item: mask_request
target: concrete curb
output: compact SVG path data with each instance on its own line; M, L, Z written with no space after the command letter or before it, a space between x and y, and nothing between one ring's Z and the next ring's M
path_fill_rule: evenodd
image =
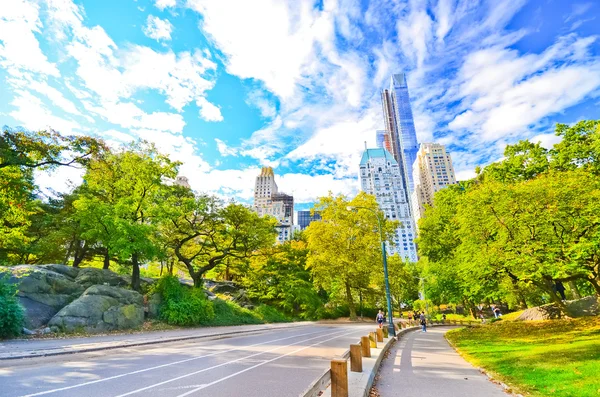
M141 346L191 340L197 339L222 338L234 335L258 333L271 330L277 330L295 328L306 325L309 325L313 323L301 323L303 324L277 327L265 327L256 329L239 331L223 332L216 334L195 335L167 338L162 339L146 340L138 342L127 342L118 344L83 348L70 350L44 351L38 353L7 356L0 356L0 361L16 360L21 359L36 358L94 352L99 351Z

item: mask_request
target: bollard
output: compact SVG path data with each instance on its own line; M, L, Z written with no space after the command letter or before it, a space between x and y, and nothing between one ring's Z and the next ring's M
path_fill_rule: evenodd
M377 348L376 336L374 332L370 332L369 334L370 346L372 348Z
M398 331L402 328L402 323L400 322L396 324L394 324L394 327L397 332Z
M348 382L347 365L346 360L331 360L331 397L348 397Z
M354 372L362 372L362 360L361 345L359 344L351 344L350 347L350 361L351 371Z
M387 327L383 327L385 328L382 328L383 333L383 337L386 338L390 337L389 336L389 329Z
M362 336L361 338L362 356L365 357L371 357L370 348L370 344L369 337L367 336Z
M383 330L382 328L378 328L376 331L377 342L383 342Z

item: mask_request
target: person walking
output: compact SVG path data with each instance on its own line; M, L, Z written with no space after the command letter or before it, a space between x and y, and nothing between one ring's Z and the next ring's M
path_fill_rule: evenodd
M380 309L377 315L376 320L379 326L379 328L381 328L383 327L384 317L383 313Z
M420 318L420 323L422 327L422 332L426 332L426 318L424 313L421 313Z

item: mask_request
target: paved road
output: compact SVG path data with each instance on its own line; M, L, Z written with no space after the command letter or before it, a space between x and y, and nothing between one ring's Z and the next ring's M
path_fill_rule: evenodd
M88 397L103 396L159 396L163 397L206 396L216 397L235 396L253 397L258 396L296 397L329 366L330 359L343 353L351 343L356 343L360 336L372 329L374 325L308 325L291 329L267 331L259 334L244 335L227 338L166 343L155 345L117 349L108 351L33 359L0 361L0 393L3 397L24 396L84 396Z
M507 397L502 388L493 383L456 353L443 336L451 327L431 327L424 333L418 331L409 333L401 338L392 348L389 355L382 363L375 386L381 397L411 396L428 397Z

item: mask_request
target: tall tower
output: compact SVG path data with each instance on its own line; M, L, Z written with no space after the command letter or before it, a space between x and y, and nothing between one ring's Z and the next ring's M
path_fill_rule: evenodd
M412 194L412 201L413 216L416 224L418 223L418 219L422 217L425 209L425 205L433 206L433 199L434 193L449 185L457 183L450 154L446 152L445 146L437 143L422 143L413 168L413 177L415 184L415 188Z
M413 172L412 168L417 156L418 149L419 151L411 105L407 86L405 73L392 75L390 86L391 101L397 130L395 132L399 137L399 147L403 160L403 165L405 177L407 181L409 195L414 189Z
M388 219L400 221L400 225L396 231L393 242L389 247L390 254L398 253L402 257L413 262L417 262L417 251L414 242L416 234L410 210L410 204L405 189L404 179L398 163L390 152L384 149L366 149L361 158L359 175L362 190L369 194L374 195L380 208Z
M277 226L279 233L277 240L280 243L291 239L293 232L293 213L294 203L293 196L279 192L275 179L273 168L269 167L263 167L259 176L256 177L254 196L254 211L260 216L264 216L268 215L276 218L278 222Z

